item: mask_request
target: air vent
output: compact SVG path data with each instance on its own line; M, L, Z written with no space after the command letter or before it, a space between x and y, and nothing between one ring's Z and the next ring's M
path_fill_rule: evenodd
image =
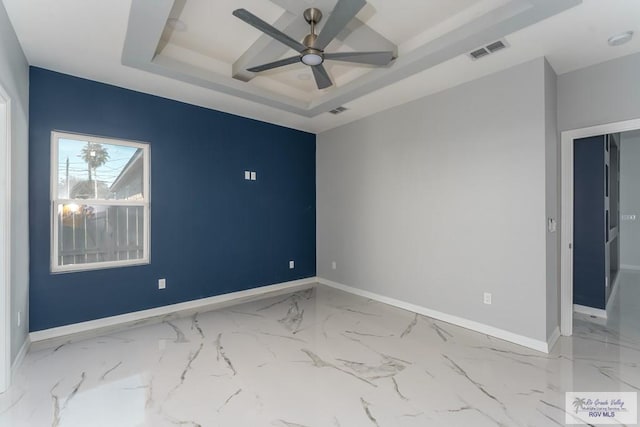
M331 113L335 115L339 114L347 110L347 108L341 106L329 111Z
M495 42L490 44L486 46L486 48L489 52L493 53L497 51L506 47L506 45L501 41L497 41Z
M484 48L480 48L482 49L478 49L470 53L470 56L474 59L478 59L482 57L490 54L491 53Z
M472 60L476 60L503 49L510 46L506 41L507 40L502 39L489 44L473 51L468 54Z

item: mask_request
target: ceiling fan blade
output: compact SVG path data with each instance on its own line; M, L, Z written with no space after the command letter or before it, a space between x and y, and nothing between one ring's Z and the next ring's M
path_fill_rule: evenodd
M247 69L247 71L254 72L259 72L268 70L300 62L300 56L294 56L269 63L253 67Z
M324 89L332 86L331 80L326 70L322 64L310 67L312 70L318 89Z
M373 52L345 52L324 54L325 60L330 60L341 61L382 66L389 64L394 58L393 52L389 51L375 51Z
M238 9L233 11L233 15L282 43L299 52L300 52L306 49L304 45L292 38L256 16L244 9Z
M322 50L332 41L366 4L366 0L338 0L338 2L333 10L314 44L315 48Z

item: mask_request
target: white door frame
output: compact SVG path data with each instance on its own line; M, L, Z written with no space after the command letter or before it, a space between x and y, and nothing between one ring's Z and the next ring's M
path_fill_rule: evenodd
M571 337L573 330L573 232L574 172L574 140L576 139L640 129L640 119L633 119L624 121L593 126L584 128L565 131L561 133L561 254L561 335Z
M2 338L0 342L0 393L5 391L9 386L11 378L11 309L11 273L10 269L11 215L11 99L0 85L0 175L0 224L0 305L3 315L0 315L0 331Z

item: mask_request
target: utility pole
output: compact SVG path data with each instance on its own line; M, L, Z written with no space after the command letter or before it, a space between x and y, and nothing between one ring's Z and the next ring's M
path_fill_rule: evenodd
M67 155L66 162L66 171L65 175L66 191L66 197L69 198L70 198L70 192L69 173L69 158Z
M97 173L97 168L95 164L96 152L97 151L93 150L91 151L90 152L90 156L91 156L93 160L92 162L94 166L94 172L93 176L94 184L94 199L98 199ZM89 165L89 168L91 168L91 165Z

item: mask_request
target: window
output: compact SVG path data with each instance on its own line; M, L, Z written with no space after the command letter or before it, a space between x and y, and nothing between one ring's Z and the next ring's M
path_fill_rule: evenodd
M51 270L55 273L143 264L149 263L149 219L150 215L149 198L149 144L59 132L52 132L51 192L52 208Z

